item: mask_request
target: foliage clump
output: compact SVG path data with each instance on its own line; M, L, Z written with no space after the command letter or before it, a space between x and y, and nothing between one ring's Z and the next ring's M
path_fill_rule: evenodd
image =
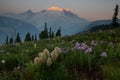
M61 52L61 49L59 47L55 47L55 48L51 53L46 49L43 50L43 52L38 53L38 57L35 57L34 60L34 64L45 64L45 62L47 66L49 66L57 59Z

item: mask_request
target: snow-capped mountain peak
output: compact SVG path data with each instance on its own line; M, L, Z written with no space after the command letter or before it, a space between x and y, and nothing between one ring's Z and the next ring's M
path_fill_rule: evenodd
M49 28L51 26L54 32L55 31L56 31L60 25L62 28L62 35L65 35L74 34L78 32L82 32L86 27L84 26L88 25L89 22L86 20L82 18L81 18L78 16L72 11L69 9L56 7L54 6L52 7L51 7L47 9L41 11L37 13L35 13L30 10L27 11L19 14L13 15L5 15L5 16L17 19L33 24L38 30L42 31L42 30L44 27L44 23L47 22Z
M58 11L66 11L73 12L69 9L65 8L61 8L54 6L49 8L46 10Z
M34 15L36 13L32 12L33 11L29 9L29 10L26 11L22 13L19 14L24 15L26 14L29 15Z
M27 10L29 11L25 11L28 13L33 13L31 9Z

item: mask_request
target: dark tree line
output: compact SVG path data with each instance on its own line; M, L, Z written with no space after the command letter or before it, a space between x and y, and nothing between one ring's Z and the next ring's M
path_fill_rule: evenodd
M33 41L37 41L37 35L35 34L36 35L32 35L28 32L25 37L24 42Z
M6 39L6 44L10 44L14 43L14 40L12 36L9 40L8 36L7 34ZM15 43L20 43L21 41L21 39L19 33L17 33L17 35L15 39Z
M20 36L20 32L19 34L18 32L14 41L13 37L8 38L8 34L6 37L6 41L5 44L13 44L15 40L15 44L16 43L21 43L22 42ZM25 37L24 42L31 41L37 41L37 36L36 33L34 37L34 35L30 36L32 35L28 32Z
M39 34L39 38L41 39L45 39L52 38L59 36L61 37L61 27L59 27L59 28L56 33L56 34L53 32L51 26L48 32L47 23L45 23L44 30L40 32L42 33Z
M49 39L59 36L61 36L61 27L59 27L59 28L56 33L56 34L53 32L51 26L48 32L47 23L45 23L44 30L40 32L39 37L39 39L46 39L51 38ZM8 35L6 37L6 44L13 44L14 42L15 41L15 43L21 43L20 33L17 33L16 37L15 35L15 40L14 40L12 36L9 40ZM31 35L29 31L25 36L24 42L33 41L37 41L38 39L37 40L37 35L35 34L36 35Z
M17 33L16 40L15 42L21 42L20 33Z

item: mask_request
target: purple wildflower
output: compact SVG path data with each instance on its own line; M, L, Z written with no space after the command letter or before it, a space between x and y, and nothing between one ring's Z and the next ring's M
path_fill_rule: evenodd
M95 41L93 41L90 43L92 46L96 46L97 44L96 45Z
M82 43L81 45L82 47L86 45L86 43Z
M88 48L85 52L86 53L91 53L92 52L92 48Z
M78 50L81 50L81 47L77 47Z
M82 50L86 50L88 47L88 45L84 44L86 45L81 46L81 48Z
M69 48L61 48L61 49L63 53L67 53L69 50Z
M75 47L75 48L80 47L80 43L76 42Z
M103 39L101 42L100 40L100 44L103 44L104 43Z
M106 52L102 52L101 56L103 57L107 57L107 53Z
M108 43L111 45L113 45L113 42Z
M20 67L20 66L18 66L17 68L19 71Z

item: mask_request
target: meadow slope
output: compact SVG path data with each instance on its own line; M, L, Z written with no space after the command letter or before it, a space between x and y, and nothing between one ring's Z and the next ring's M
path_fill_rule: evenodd
M120 27L115 29L103 31L100 30L96 32L88 32L84 34L79 34L77 35L53 38L53 39L42 40L35 42L18 43L15 45L6 45L0 46L0 50L5 50L5 52L0 52L0 80L119 80L120 72Z

